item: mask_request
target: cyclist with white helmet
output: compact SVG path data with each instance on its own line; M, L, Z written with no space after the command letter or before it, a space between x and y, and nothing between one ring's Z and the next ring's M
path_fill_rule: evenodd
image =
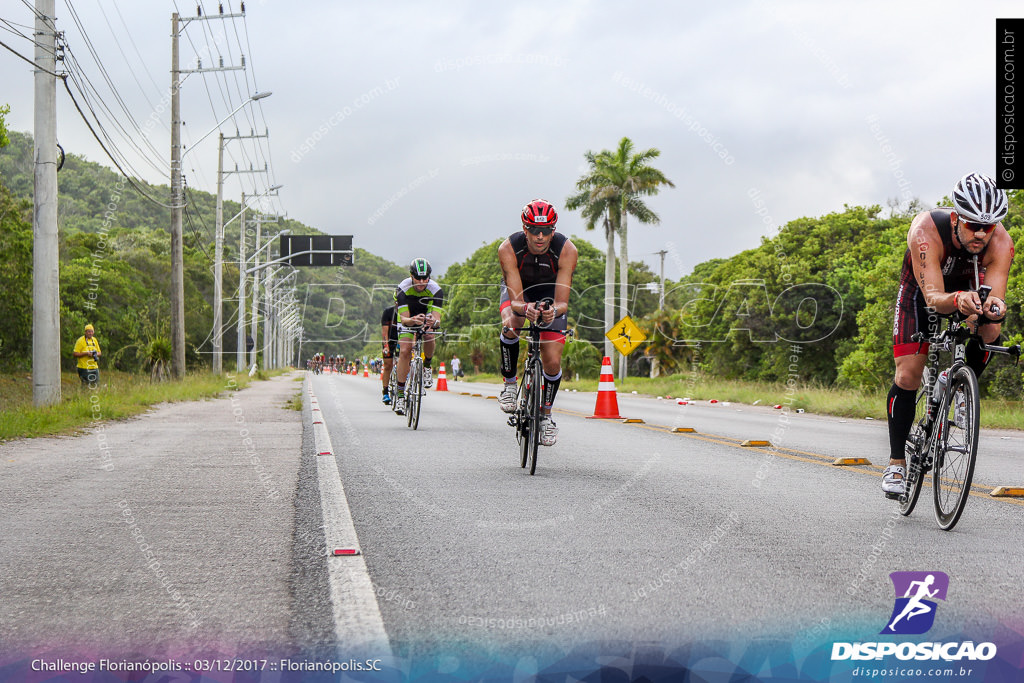
M928 355L928 345L912 341L915 333L933 334L939 331L939 316L957 311L976 320L980 316L994 322L980 327L979 334L987 344L997 341L1006 309L1004 299L1014 250L1013 241L1001 222L1008 210L1007 196L990 177L972 172L960 179L953 191L953 207L921 212L914 219L909 229L894 317L893 342L896 371L894 382L886 399L890 448L890 462L883 475L882 488L887 496L895 498L904 492L905 442L914 421L916 392L920 386ZM966 362L979 376L991 356L972 342L967 345ZM975 286L982 284L993 287L983 309Z
M397 391L395 412L402 415L405 408L405 386L410 364L414 338L414 328L432 329L439 326L443 309L444 294L439 284L431 278L432 267L425 258L415 258L409 266L410 276L399 284L395 292L395 312L398 322L399 356L397 366ZM435 343L434 334L425 334L423 346L424 359L423 372L423 384L427 389L433 386L431 366Z
M522 231L514 233L499 246L498 253L503 275L499 308L503 325L507 328L522 328L527 319L546 328L541 334L541 362L543 367L544 387L540 440L542 445L553 446L557 439L557 427L551 417L551 408L561 380L561 359L566 337L568 303L573 275L578 259L577 248L566 236L555 231L558 216L553 206L545 200L537 199L526 205L521 213ZM501 365L504 386L498 398L499 405L504 412L514 412L520 339L516 332L504 332L500 335Z

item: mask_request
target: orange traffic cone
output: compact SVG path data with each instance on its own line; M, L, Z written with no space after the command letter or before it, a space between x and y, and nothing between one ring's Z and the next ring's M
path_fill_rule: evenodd
M448 391L446 376L445 364L441 362L439 372L435 389L437 391Z
M601 418L622 419L618 411L617 396L611 369L611 361L610 357L605 356L603 360L594 415L587 418Z
M365 378L369 378L368 367L368 365L364 365L364 372L363 377Z

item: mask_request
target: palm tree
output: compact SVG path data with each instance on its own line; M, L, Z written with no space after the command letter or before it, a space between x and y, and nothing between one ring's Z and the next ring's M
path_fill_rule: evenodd
M643 224L659 224L660 218L642 201L641 197L656 195L663 184L674 188L674 183L666 178L664 173L647 163L661 154L655 147L634 154L634 143L627 137L623 137L614 151L604 150L596 155L588 151L585 157L590 167L589 173L577 181L578 193L567 200L566 205L569 209L584 207L583 216L587 221L587 228L592 229L597 218L607 212L605 227L609 243L606 267L606 326L609 330L614 323L610 312L614 279L613 260L613 233L618 233L620 240L619 270L620 274L619 318L628 315L628 254L627 219L631 214ZM625 375L625 358L621 356L619 378Z
M605 271L605 329L611 329L614 323L614 283L615 251L614 246L615 226L620 214L616 211L612 211L612 207L618 204L617 189L610 184L599 168L597 159L593 153L589 151L584 154L589 166L589 172L577 181L577 193L566 200L566 209L571 210L582 209L586 230L594 230L600 220L606 235L607 245ZM604 341L604 355L609 357L613 355L611 340Z

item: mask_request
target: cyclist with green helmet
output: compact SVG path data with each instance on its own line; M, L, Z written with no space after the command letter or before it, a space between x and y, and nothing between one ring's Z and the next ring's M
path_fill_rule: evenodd
M429 262L423 258L416 258L411 262L409 270L410 276L401 282L395 290L395 310L398 321L399 343L399 355L397 367L397 391L395 412L402 415L405 409L405 396L404 391L410 364L415 328L433 329L439 326L443 310L444 294L439 284L431 278L432 269ZM431 365L435 344L434 334L425 334L423 348L424 355L423 384L426 388L432 387L433 381Z

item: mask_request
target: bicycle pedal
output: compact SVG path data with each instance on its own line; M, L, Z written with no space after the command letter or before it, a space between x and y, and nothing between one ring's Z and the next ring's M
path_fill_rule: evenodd
M885 497L892 500L899 500L902 494L896 493L884 492Z

